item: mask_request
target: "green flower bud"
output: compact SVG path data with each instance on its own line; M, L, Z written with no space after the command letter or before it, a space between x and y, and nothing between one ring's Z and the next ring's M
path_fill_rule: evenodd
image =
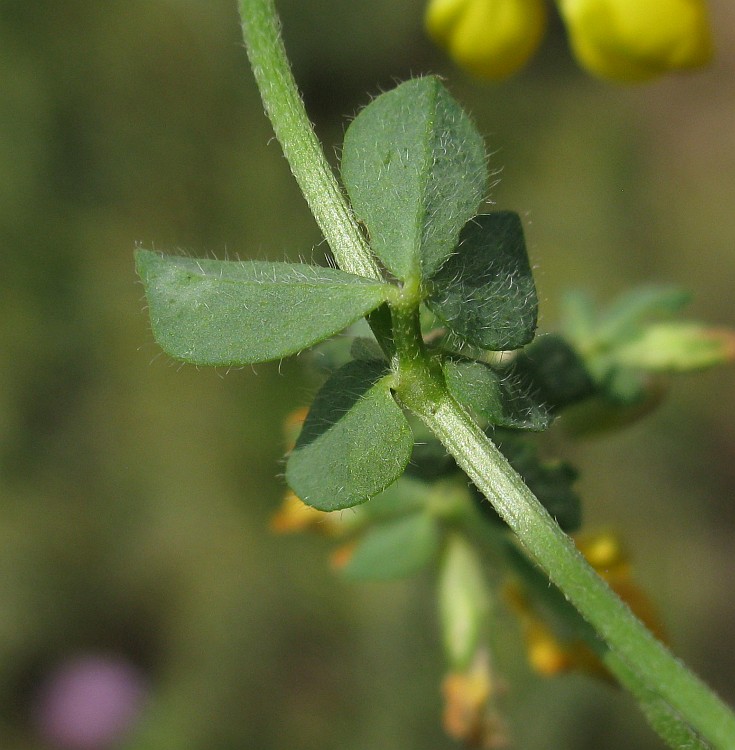
M705 369L735 360L735 332L725 329L712 328L689 322L666 322L650 325L644 329L638 337L620 347L614 356L620 365L652 372L686 372Z
M449 537L441 564L438 595L440 618L445 651L449 663L452 669L459 670L465 669L476 652L489 610L490 601L489 594L481 569L479 560L474 550L461 536L454 534Z

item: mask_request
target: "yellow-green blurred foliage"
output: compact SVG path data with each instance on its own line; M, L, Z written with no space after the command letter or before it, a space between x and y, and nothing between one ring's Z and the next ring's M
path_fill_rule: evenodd
M158 353L147 327L142 291L132 271L135 244L166 251L272 259L323 254L320 239L266 122L244 58L234 0L6 1L0 7L0 192L0 742L4 750L41 749L28 717L34 689L49 667L68 654L100 650L124 654L148 670L154 684L149 709L129 748L153 750L451 748L440 727L442 662L430 578L392 585L347 585L328 571L319 539L272 537L267 520L281 498L281 420L306 401L314 384L297 360L224 373L177 366ZM729 0L712 1L718 56L710 71L635 88L617 88L591 80L573 66L557 23L531 68L503 85L481 86L461 76L422 35L422 0L353 3L342 0L285 0L279 3L296 75L330 156L337 150L347 118L374 93L415 72L443 72L452 91L473 113L502 178L492 194L499 207L518 210L524 218L542 301L542 327L553 327L561 289L586 285L604 301L636 282L663 281L684 285L695 293L692 316L733 327L735 266L735 8ZM549 443L580 466L588 523L620 526L629 541L640 579L664 613L674 648L731 700L735 699L733 544L735 540L735 372L725 371L683 379L659 413L625 433L587 444ZM625 695L577 676L544 682L528 674L518 633L508 618L499 663L507 682L506 706L519 748L649 748L659 747Z

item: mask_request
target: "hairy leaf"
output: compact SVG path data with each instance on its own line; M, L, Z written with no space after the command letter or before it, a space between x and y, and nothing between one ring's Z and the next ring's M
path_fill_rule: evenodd
M372 248L392 274L401 279L431 276L454 250L461 227L475 214L487 188L487 172L483 142L475 127L436 77L412 79L380 96L359 113L346 132L342 157L342 175L356 215L367 226Z
M467 360L447 360L444 364L444 370L447 386L454 397L477 415L493 425L522 429L541 431L549 426L551 419L548 409L540 402L531 382L519 376L510 369L502 375L485 363Z
M337 370L318 393L287 463L286 478L293 491L306 503L321 510L330 511L357 505L378 494L402 474L410 457L413 443L412 433L402 411L393 398L385 363L354 361Z
M517 214L510 212L495 212L477 216L468 222L462 231L456 252L431 279L431 293L426 302L432 311L457 335L469 343L486 349L499 351L519 348L532 340L536 329L538 301L520 220Z
M553 333L538 337L518 355L508 369L529 382L538 399L550 410L554 412L588 398L595 392L595 384L582 359L572 346L561 336Z
M274 360L297 352L337 333L384 302L391 291L391 286L330 268L279 262L199 260L165 255L141 249L136 255L136 268L144 283L154 336L161 347L171 356L187 362L205 365L234 365Z

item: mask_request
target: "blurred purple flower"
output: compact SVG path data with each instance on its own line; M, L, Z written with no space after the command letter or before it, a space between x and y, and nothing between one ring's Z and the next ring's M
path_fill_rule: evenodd
M52 747L61 750L107 750L115 745L135 722L141 712L147 690L143 674L128 661L120 657L105 655L84 655L71 658L49 673L40 688L34 707L37 730L43 739Z

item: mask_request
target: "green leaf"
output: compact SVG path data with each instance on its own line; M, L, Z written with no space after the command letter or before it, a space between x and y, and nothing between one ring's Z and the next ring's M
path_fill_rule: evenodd
M671 286L651 285L637 288L618 298L601 316L594 333L596 344L608 346L617 344L639 332L643 324L653 319L664 319L670 317L685 307L691 301L691 294L680 288Z
M439 523L427 513L421 512L378 524L370 528L360 540L343 572L349 578L363 580L389 580L413 575L431 562L438 551L441 539Z
M145 287L154 337L167 354L184 361L204 365L235 365L273 360L295 353L335 334L383 303L393 293L390 285L365 279L336 269L300 264L255 261L237 262L166 256L141 249L136 255L136 267Z
M564 292L561 297L561 329L566 337L570 339L578 348L593 345L595 328L598 324L598 313L593 298L586 290L572 289Z
M427 482L412 478L406 472L395 482L368 503L362 506L360 510L363 515L371 520L380 522L420 511L426 508L433 486Z
M350 352L354 359L368 361L385 361L386 358L384 353L377 342L374 338L361 337L357 337L353 339Z
M350 507L366 501L390 485L402 474L411 455L413 439L409 425L391 393L391 377L387 375L386 363L353 361L336 371L318 393L287 463L286 478L293 491L307 504L325 512Z
M326 378L338 369L354 359L365 360L387 360L374 338L358 335L354 335L364 322L367 329L365 333L370 333L365 317L339 335L316 345L308 353L309 366Z
M537 338L518 355L509 367L509 371L529 381L538 399L554 412L587 398L595 392L595 384L583 361L572 346L560 335L548 334Z
M657 402L660 398L659 387L650 374L642 371L612 364L608 369L599 386L599 391L605 401L613 407L622 407L639 406L648 401L652 390Z
M377 98L359 113L346 132L341 165L342 176L357 217L367 226L372 248L392 274L400 279L428 277L440 267L455 247L460 230L475 213L487 190L487 167L482 139L473 124L435 76L409 80Z
M485 363L467 360L447 360L443 366L447 387L454 397L467 408L491 424L504 427L541 431L549 426L551 419L548 409L540 402L529 381L517 376L510 368L502 375Z
M457 251L431 279L431 291L426 303L432 310L454 333L471 344L497 351L519 348L532 340L536 329L538 301L532 274L527 255L521 222L517 214L510 212L496 212L477 216L467 223L462 231Z

